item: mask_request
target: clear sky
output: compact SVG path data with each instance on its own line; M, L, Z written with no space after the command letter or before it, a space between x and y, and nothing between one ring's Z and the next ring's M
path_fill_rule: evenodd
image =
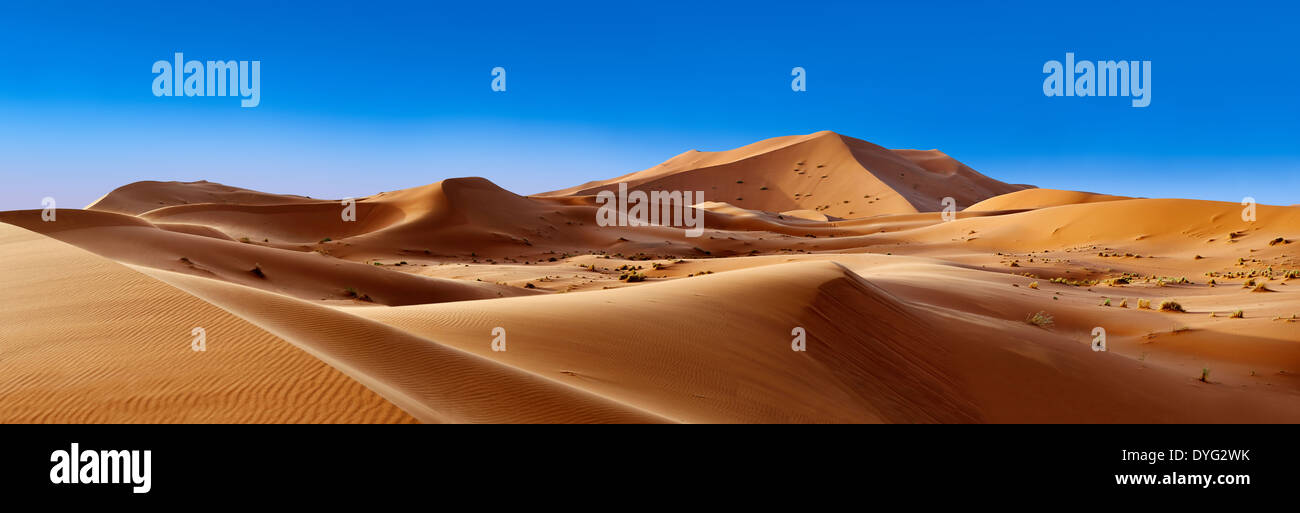
M735 2L302 2L94 2L7 1L0 23L0 209L40 208L41 197L55 196L59 207L81 207L118 186L137 180L208 180L261 190L338 198L415 186L457 176L483 176L517 193L535 193L648 168L687 149L724 150L773 136L832 130L894 148L939 148L987 175L1008 182L1127 195L1300 204L1300 60L1295 3L1099 2ZM236 98L154 97L152 64L177 52L191 60L261 60L261 104L243 109ZM1151 106L1133 109L1127 97L1044 97L1042 65L1070 52L1081 60L1151 60ZM795 65L807 69L807 92L792 92L790 72ZM507 92L491 91L491 69L507 69Z

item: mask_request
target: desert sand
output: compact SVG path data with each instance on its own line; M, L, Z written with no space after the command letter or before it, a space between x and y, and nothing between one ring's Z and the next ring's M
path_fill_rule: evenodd
M1034 188L991 179L938 150L892 150L832 132L772 138L725 152L688 151L650 169L541 194L521 197L483 178L460 178L357 198L355 222L342 219L340 201L267 193L206 182L136 182L110 192L84 209L61 209L50 223L35 209L0 213L0 273L8 287L0 343L0 422L100 422L961 423L1266 423L1300 420L1300 207L1259 205L1254 222L1243 220L1240 204ZM599 226L595 194L623 185L634 191L702 191L703 235L691 238L681 226ZM191 350L193 327L207 330L207 351ZM1105 331L1106 351L1092 347L1098 328ZM804 333L805 351L791 350L797 332ZM952 198L958 210L944 216L944 198Z

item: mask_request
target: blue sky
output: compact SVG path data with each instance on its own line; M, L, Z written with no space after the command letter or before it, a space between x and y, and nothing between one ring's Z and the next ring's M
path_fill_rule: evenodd
M517 193L536 193L647 168L688 149L723 150L773 136L832 130L894 148L939 148L986 174L1008 182L1127 195L1238 200L1247 195L1270 204L1300 204L1300 70L1293 27L1299 8L1287 3L1120 3L908 2L595 2L591 3L437 2L278 3L238 2L83 3L21 1L6 7L0 26L0 209L39 208L41 197L54 196L61 207L81 207L118 186L137 180L209 180L255 189L323 197L358 196L461 176L484 176ZM261 106L241 109L237 99L153 97L151 65L180 51L190 60L261 60ZM1043 62L1063 59L1068 50L1081 60L1152 60L1152 103L1147 108L1131 108L1127 98L1048 98L1042 94ZM808 71L808 91L790 91L790 70L799 65ZM491 68L507 68L507 92L491 92Z

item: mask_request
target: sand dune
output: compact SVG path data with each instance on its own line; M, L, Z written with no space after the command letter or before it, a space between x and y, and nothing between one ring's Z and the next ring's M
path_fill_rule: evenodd
M1300 420L1300 412L1271 412L1267 409L1287 403L1280 397L1261 400L1231 389L1207 392L1187 388L1186 378L1171 370L1136 367L1123 357L1093 354L1085 339L1026 326L1018 316L974 315L959 309L1005 286L998 277L965 277L973 289L941 308L932 304L961 272L932 265L918 266L907 273L911 297L906 300L830 261L783 264L630 288L551 297L501 300L481 305L457 303L360 310L356 313L419 334L437 337L460 348L543 374L561 375L580 387L687 422L990 422L1027 421L1203 422L1237 416L1237 421ZM508 352L492 353L488 335L493 326L504 326L510 335ZM802 326L808 334L808 352L791 351L791 329ZM884 276L897 275L892 257L860 266ZM1033 301L1023 300L1016 311L1032 311ZM1072 369L1067 376L1047 378L1062 368Z
M1133 198L1084 192L1037 188L1023 190L992 197L969 206L964 210L971 211L1028 210L1055 206L1118 200Z
M703 191L707 200L727 202L743 208L777 212L796 210L810 210L841 218L940 210L943 197L953 197L959 206L967 206L984 199L1025 188L999 182L978 173L937 151L891 150L860 140L830 132L818 132L810 135L773 138L730 151L714 152L690 151L644 171L544 194L548 196L593 195L602 190L615 190L618 183L627 183L630 190L678 190Z
M0 213L0 220L39 232L121 262L219 279L298 297L322 300L355 300L390 305L412 304L528 295L534 292L495 284L446 280L393 271L382 267L332 258L320 253L249 243L160 229L139 218L92 211L60 210L57 214L57 222L40 222L40 211L15 211ZM401 263L394 258L388 263Z
M193 182L169 182L143 181L126 185L115 190L88 205L85 209L132 215L138 215L153 210L169 206L199 203L208 203L250 205L257 205L313 202L310 198L299 196L272 194L203 181Z
M358 380L424 422L663 422L659 417L629 405L619 404L547 379L411 335L400 330L325 307L240 286L164 271L150 270L150 274L253 322L289 341Z
M88 423L92 422L413 422L413 418L344 374L256 326L192 296L131 269L63 243L12 226L0 225L0 277L6 285L6 299L0 317L5 328L0 334L0 422ZM194 327L205 328L207 351L195 352L191 347Z
M429 305L356 311L361 315L422 335L436 336L463 349L566 382L684 422L920 422L977 420L978 413L953 383L935 369L942 357L932 338L908 334L899 327L920 320L887 295L829 262L724 274L623 289L483 304ZM861 321L848 330L825 317L827 307L860 308ZM808 331L811 351L791 351L791 330L800 325ZM493 354L489 342L493 326L507 329L508 351ZM727 306L743 296L768 298L731 312Z
M1300 209L1288 207L1259 206L1257 221L1243 221L1241 217L1242 206L1234 203L1173 199L1131 199L1059 206L1006 215L962 218L950 223L938 223L909 234L917 240L937 241L975 232L969 245L1025 250L1107 247L1122 249L1148 248L1146 256L1167 256L1174 251L1194 251L1203 256L1207 253L1248 255L1255 251L1271 251L1268 242L1277 237L1300 237Z
M686 152L650 169L535 196L515 195L482 178L456 178L355 199L355 220L347 220L342 201L271 194L206 182L140 182L117 189L84 210L59 210L53 223L34 210L0 212L0 234L1 273L12 290L0 345L0 380L0 420L14 422L1120 422L1300 422L1300 207L1259 206L1254 221L1244 221L1239 203L1116 196L1001 183L936 150L891 150L831 132L769 139L724 152ZM598 226L594 194L621 185L637 190L702 190L703 235L693 238L678 226ZM189 328L211 325L208 353L189 352ZM504 328L507 351L493 351L494 328ZM1098 327L1108 335L1105 353L1091 348ZM797 327L806 335L806 351L791 350ZM941 214L944 197L955 198L959 212Z

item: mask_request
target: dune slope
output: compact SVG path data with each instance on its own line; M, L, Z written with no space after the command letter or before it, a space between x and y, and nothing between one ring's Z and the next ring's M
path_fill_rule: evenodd
M349 377L255 325L134 270L63 243L10 225L0 225L0 279L6 286L5 306L0 312L0 422L86 423L189 422L414 422L413 418ZM193 328L205 329L206 352L192 351Z

